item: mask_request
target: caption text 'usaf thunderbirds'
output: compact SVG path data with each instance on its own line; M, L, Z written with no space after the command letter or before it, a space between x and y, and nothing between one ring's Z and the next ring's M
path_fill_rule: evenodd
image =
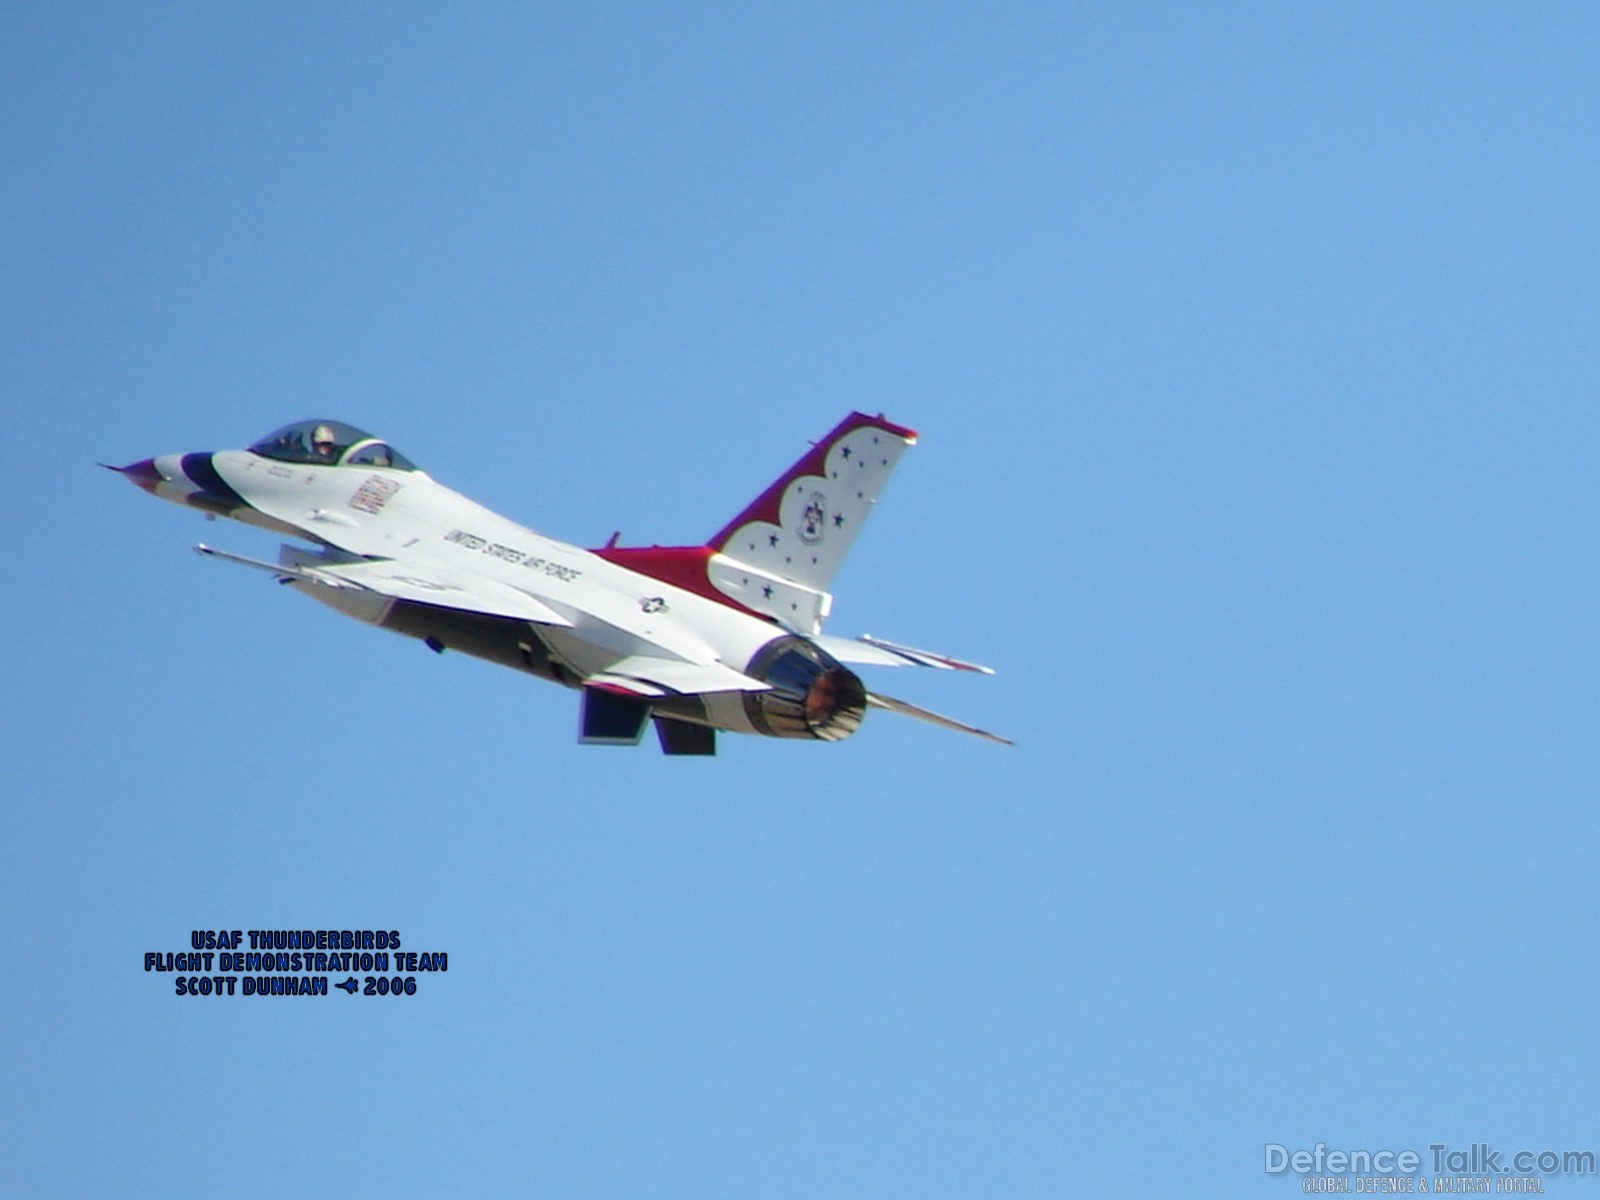
M702 547L604 547L590 551L543 537L435 482L382 440L335 420L310 420L284 427L244 450L165 455L113 469L158 497L308 541L313 548L283 545L275 565L199 545L198 552L260 569L344 614L421 640L435 651L457 650L581 690L580 741L591 744L636 744L650 720L667 755L712 755L717 730L838 741L858 729L868 707L879 707L1003 743L1006 739L868 689L847 664L875 667L909 665L990 673L986 667L864 636L852 639L821 633L832 599L827 587L914 432L883 419L853 412Z

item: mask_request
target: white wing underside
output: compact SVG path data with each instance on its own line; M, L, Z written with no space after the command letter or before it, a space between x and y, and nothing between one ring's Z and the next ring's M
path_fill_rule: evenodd
M572 627L572 622L544 602L517 588L480 576L457 575L393 560L370 560L327 564L317 557L285 546L283 560L275 565L201 545L194 547L198 553L266 571L279 577L339 589L360 589L396 599L559 627Z

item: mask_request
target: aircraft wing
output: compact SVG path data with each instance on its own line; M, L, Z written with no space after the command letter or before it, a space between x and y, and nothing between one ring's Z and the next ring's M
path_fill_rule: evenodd
M570 627L572 622L548 605L517 588L481 576L443 572L431 566L420 566L391 559L329 563L286 546L284 561L272 564L219 550L201 543L194 548L199 553L267 571L283 579L342 589L355 588L406 601L521 620L538 624Z
M1011 740L973 726L895 698L869 692L866 697L870 705L912 717L944 728L977 736L1006 745L1015 745Z
M422 568L395 560L379 560L315 569L322 573L376 592L419 603L519 619L539 624L570 627L572 623L549 605L516 587L480 576L448 574L431 567Z
M860 665L897 666L913 665L941 669L970 671L988 675L996 673L991 668L930 651L920 650L864 635L854 639L824 635L812 635L809 640L842 663Z
M704 694L720 692L770 690L769 685L724 665L716 664L699 664L645 655L634 655L612 664L603 671L584 678L585 685L646 697L654 697L671 694Z

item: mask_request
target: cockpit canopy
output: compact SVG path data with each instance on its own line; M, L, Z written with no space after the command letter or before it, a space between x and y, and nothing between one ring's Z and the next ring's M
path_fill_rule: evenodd
M318 465L357 465L409 471L418 470L414 464L381 440L358 428L338 421L313 419L287 425L269 434L250 447L251 452L269 458L292 463Z

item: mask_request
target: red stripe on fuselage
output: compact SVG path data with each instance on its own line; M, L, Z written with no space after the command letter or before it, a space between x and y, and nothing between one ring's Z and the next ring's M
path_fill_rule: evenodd
M718 552L710 546L690 547L646 547L622 548L607 546L590 552L611 563L768 621L773 618L749 608L716 588L710 581L707 570L709 561Z

